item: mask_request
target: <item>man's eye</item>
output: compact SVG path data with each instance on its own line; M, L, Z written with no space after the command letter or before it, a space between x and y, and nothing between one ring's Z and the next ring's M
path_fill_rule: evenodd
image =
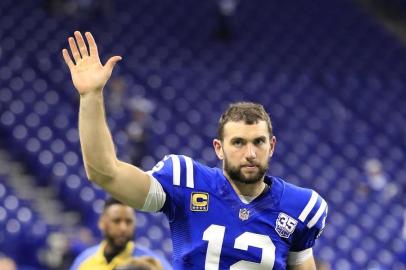
M233 145L236 146L240 146L244 143L240 140L235 140L237 141L233 141Z
M265 142L265 140L263 139L259 139L255 141L255 145L259 145L259 146L264 144Z

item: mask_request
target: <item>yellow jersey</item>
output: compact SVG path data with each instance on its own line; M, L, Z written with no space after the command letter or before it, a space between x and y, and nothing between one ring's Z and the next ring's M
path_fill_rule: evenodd
M97 245L89 248L84 251L77 257L72 266L69 270L113 270L118 266L124 265L128 262L134 257L145 256L150 256L155 258L160 261L165 270L171 270L172 268L167 260L148 249L144 247L136 246L134 242L130 241L126 246L124 250L113 258L109 263L104 256L104 250L107 243L104 241Z

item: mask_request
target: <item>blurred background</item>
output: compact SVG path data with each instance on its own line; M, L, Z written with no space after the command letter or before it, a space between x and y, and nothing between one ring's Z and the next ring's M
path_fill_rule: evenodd
M13 258L22 270L67 269L73 258L85 248L98 242L101 237L96 225L106 194L87 180L82 163L77 130L78 97L61 56L61 48L68 47L67 38L76 30L93 32L103 62L113 55L123 56L105 90L108 121L115 141L119 157L148 170L167 153L184 154L212 166L219 165L211 145L216 130L218 118L230 102L246 100L262 103L271 115L278 142L270 167L271 174L283 177L296 184L314 189L329 202L329 215L326 230L313 249L321 269L405 269L406 217L406 2L402 0L315 0L311 1L239 0L177 1L125 0L0 0L0 254ZM137 241L170 258L172 249L166 218L160 214L137 213Z

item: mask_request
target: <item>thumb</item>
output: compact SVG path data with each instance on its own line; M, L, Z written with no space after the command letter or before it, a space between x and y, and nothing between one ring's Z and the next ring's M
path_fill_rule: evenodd
M120 56L115 56L111 57L107 62L106 61L105 68L106 66L111 73L112 71L115 66L117 62L122 60L122 57Z

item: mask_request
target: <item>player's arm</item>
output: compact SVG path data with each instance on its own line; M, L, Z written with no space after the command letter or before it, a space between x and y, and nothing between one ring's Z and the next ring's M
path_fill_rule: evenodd
M312 256L308 258L303 262L299 264L295 265L288 265L288 270L316 270L316 267L315 262L313 256Z
M142 207L149 190L150 182L149 176L144 172L136 167L121 161L117 159L112 138L106 121L104 104L102 90L109 78L116 63L122 59L118 56L111 57L104 66L101 64L96 44L90 32L85 33L89 48L88 49L80 32L76 31L74 34L75 38L71 37L68 38L72 59L67 49L62 49L63 57L69 68L72 78L73 83L80 95L79 124L79 133L81 146L86 173L89 179L99 185L104 189L115 197L137 209Z
M287 262L289 269L300 270L316 270L312 247L313 247L317 238L321 235L325 227L328 210L327 202L319 195L315 191L305 190L303 194L305 199L305 204L302 204L300 210L300 214L298 218L301 223L299 223L299 227L295 230L294 239L292 242L291 250L288 255Z

